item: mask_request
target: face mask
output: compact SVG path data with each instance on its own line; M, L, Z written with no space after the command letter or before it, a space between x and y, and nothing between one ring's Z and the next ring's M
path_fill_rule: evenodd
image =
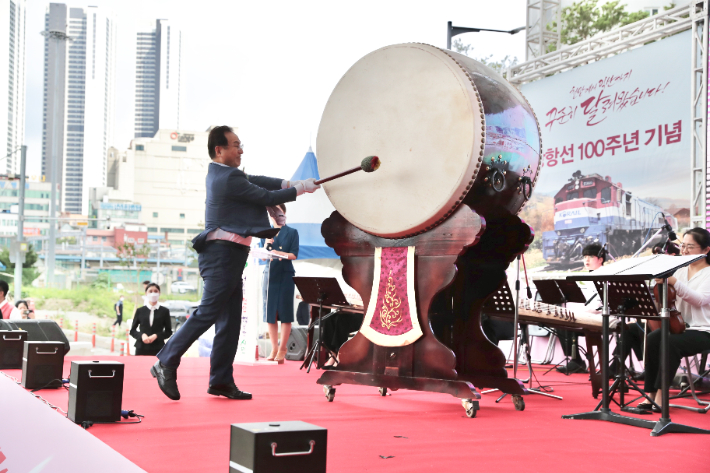
M158 302L160 295L159 293L149 293L147 297L148 297L148 301L153 304L157 302Z

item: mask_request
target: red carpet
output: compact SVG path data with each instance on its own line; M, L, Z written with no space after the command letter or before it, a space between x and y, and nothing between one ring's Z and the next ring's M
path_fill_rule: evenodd
M154 357L125 357L126 371L123 407L146 416L140 425L95 425L88 431L148 472L225 472L228 468L230 423L302 420L328 429L328 471L334 473L374 471L391 473L428 471L553 472L557 471L614 472L631 468L640 471L678 471L689 473L710 471L710 435L670 434L655 438L645 429L596 421L562 420L560 415L589 411L595 406L586 373L566 377L553 372L541 378L542 383L553 385L556 394L564 396L562 401L535 395L526 396L526 411L515 411L509 397L496 405L497 393L484 395L476 419L467 418L459 401L449 395L398 390L388 397L380 397L376 388L346 385L338 386L334 402L328 404L316 380L320 373L313 369L310 374L298 370L300 363L287 361L285 365L257 367L234 366L238 387L255 394L252 401L234 401L206 395L209 360L205 358L185 358L177 376L183 400L175 402L166 399L149 373ZM671 408L671 417L674 422L710 429L710 416ZM68 396L65 390L43 390L41 396L66 410ZM8 374L19 378L22 372L7 370ZM70 356L66 363L65 375L69 373ZM642 417L657 420L658 414Z

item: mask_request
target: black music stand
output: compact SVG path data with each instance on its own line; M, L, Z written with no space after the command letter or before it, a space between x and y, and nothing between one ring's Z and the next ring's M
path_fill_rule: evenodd
M554 390L548 386L542 386L534 373L532 366L530 341L529 340L528 324L524 323L520 323L520 334L518 335L517 325L514 328L514 336L516 340L519 335L524 349L529 376L526 380L520 380L523 385L527 382L530 385L526 389L525 394L537 394L561 400L564 399L560 396L550 394ZM483 303L482 312L490 315L501 314L514 314L517 307L513 304L514 299L507 280L504 280L498 290ZM521 396L513 394L512 396L514 404L518 410L522 410L517 406L525 406ZM500 402L507 394L503 393L495 402ZM497 388L481 392L484 394L499 390ZM533 378L537 381L539 387L533 388ZM514 368L517 367L517 356L514 356ZM514 376L517 380L517 370L514 369Z
M669 416L669 376L668 369L669 331L668 284L667 279L677 270L705 257L705 255L673 256L665 255L655 255L647 257L622 260L601 268L591 273L568 276L569 281L593 281L597 287L602 289L603 312L601 357L602 381L602 396L601 409L584 413L562 416L563 419L585 419L600 420L652 429L651 437L673 432L710 434L709 430L673 423ZM661 417L657 422L626 416L612 412L609 407L609 385L608 380L610 293L624 294L620 300L641 297L642 294L627 291L637 291L638 284L628 284L641 282L650 279L664 279L663 288L661 317L661 373L662 395ZM642 318L657 318L655 306L637 298L638 308Z
M579 303L586 303L586 299L576 282L564 280L546 279L541 280L533 280L539 295L544 303L552 305L562 305L568 302ZM543 375L547 374L558 367L563 362L568 366L570 361L570 357L565 355L564 359L547 370ZM572 347L573 352L577 352L576 340ZM569 371L565 367L565 375L570 375Z
M323 305L332 306L349 306L336 278L318 277L293 277L294 282L298 288L303 300L310 305L319 304L318 335L306 354L301 369L308 365L307 372L309 372L313 361L316 360L316 367L321 368L319 355L322 344L321 336L322 334L322 322L334 314L334 311L324 317L322 316ZM309 330L314 326L311 323Z
M613 283L609 286L608 293L609 304L611 312L620 319L618 341L619 347L615 356L619 370L609 390L609 398L620 407L622 411L638 414L647 414L651 413L632 407L627 406L635 401L639 398L637 398L625 404L625 393L630 389L634 389L653 404L656 403L635 382L631 376L627 376L627 369L623 358L626 323L626 317L647 318L651 317L658 318L659 316L652 295L645 281L630 281L626 282ZM600 281L594 281L598 294L604 294L604 284ZM619 395L619 402L614 401L614 395L617 391ZM601 401L594 410L600 409Z

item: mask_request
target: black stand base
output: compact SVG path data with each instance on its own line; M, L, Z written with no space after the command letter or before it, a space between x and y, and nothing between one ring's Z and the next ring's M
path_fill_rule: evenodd
M660 419L656 424L651 433L651 436L656 437L668 433L687 433L710 434L710 430L674 423L669 419Z
M563 419L594 420L600 420L615 423L650 429L652 430L651 435L655 437L668 433L689 433L710 434L710 430L702 429L690 426L674 423L669 419L660 419L657 421L645 420L621 415L608 410L603 410L562 416Z

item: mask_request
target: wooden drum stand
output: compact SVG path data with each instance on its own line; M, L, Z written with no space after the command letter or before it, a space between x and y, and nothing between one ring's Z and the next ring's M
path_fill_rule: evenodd
M479 406L480 393L477 388L486 387L495 388L514 395L516 409L521 410L525 407L521 397L526 391L519 379L509 378L505 366L505 354L485 337L480 326L480 310L486 299L494 293L505 278L505 269L516 256L524 251L534 237L531 228L515 216L497 217L487 230L485 220L467 205L462 205L442 224L428 231L408 238L390 239L371 235L350 224L336 211L323 223L322 232L328 246L332 247L342 260L344 280L360 294L367 310L373 286L375 248L415 246L415 282L417 311L423 335L413 343L400 347L385 347L376 345L359 332L340 348L338 368L323 373L317 382L322 385L328 401L333 401L336 385L351 384L379 387L381 395L400 389L446 393L461 399L468 417L475 417Z

